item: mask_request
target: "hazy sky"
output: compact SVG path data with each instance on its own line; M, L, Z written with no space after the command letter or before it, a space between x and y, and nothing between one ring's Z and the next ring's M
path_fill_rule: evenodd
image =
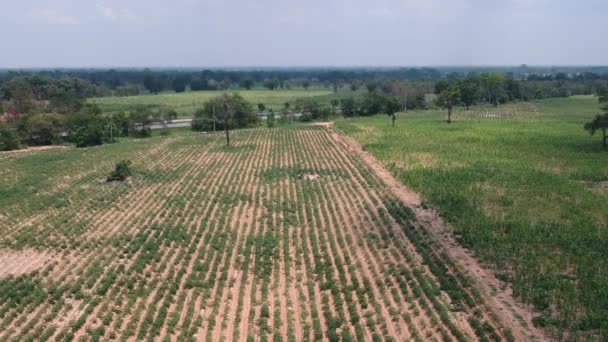
M275 0L0 0L0 67L192 66L393 66L550 64L555 65L608 64L608 0Z

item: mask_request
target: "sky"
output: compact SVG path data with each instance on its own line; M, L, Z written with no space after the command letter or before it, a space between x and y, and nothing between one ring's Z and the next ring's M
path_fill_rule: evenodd
M0 68L56 67L210 67L363 66L548 65L608 65L608 0L274 0L0 0Z

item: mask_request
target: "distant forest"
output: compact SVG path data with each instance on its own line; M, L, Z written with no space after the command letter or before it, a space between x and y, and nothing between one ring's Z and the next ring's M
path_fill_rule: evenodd
M106 69L0 70L0 100L10 98L10 81L15 78L36 76L33 82L40 83L49 78L55 79L76 78L87 82L94 86L87 90L89 96L130 96L145 93L156 93L168 91L181 92L185 91L243 89L259 88L278 89L321 87L337 90L347 87L353 90L370 85L376 86L391 82L408 81L419 86L423 82L435 82L439 80L456 80L485 73L498 73L516 81L547 82L558 82L550 86L563 95L596 92L598 87L605 86L608 79L608 67L536 67L523 65L516 67L461 67L413 68L275 68L203 69ZM566 82L576 82L576 86L563 87ZM433 85L425 88L432 89Z

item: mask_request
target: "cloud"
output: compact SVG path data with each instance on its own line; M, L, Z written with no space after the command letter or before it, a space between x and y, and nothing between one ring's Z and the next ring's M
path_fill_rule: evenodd
M134 13L127 9L117 9L104 5L100 3L96 3L96 10L99 15L104 18L111 21L134 21L137 19Z
M38 10L33 13L34 17L43 21L48 24L55 25L70 25L77 24L78 20L72 16L60 13L58 11L51 9L41 9L43 10Z

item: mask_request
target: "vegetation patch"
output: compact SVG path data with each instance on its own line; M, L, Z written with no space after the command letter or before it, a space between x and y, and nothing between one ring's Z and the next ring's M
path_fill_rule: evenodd
M508 120L474 120L440 124L444 112L409 112L407 117L397 121L397 129L392 129L385 117L339 120L335 127L350 134L366 146L368 151L389 165L394 175L424 196L426 203L434 207L453 225L461 243L474 250L481 259L495 266L497 270L506 270L500 277L512 284L515 295L544 312L542 324L550 326L560 336L569 336L575 330L578 335L597 339L598 329L608 330L608 308L604 305L608 300L601 284L608 283L606 275L608 232L605 228L608 205L604 188L608 177L607 160L601 144L589 138L582 129L590 114L598 110L597 97L542 100L534 104L540 115ZM434 158L420 163L411 163L407 156L423 156L430 153ZM379 129L383 134L365 134L367 125ZM463 165L453 169L450 165Z

